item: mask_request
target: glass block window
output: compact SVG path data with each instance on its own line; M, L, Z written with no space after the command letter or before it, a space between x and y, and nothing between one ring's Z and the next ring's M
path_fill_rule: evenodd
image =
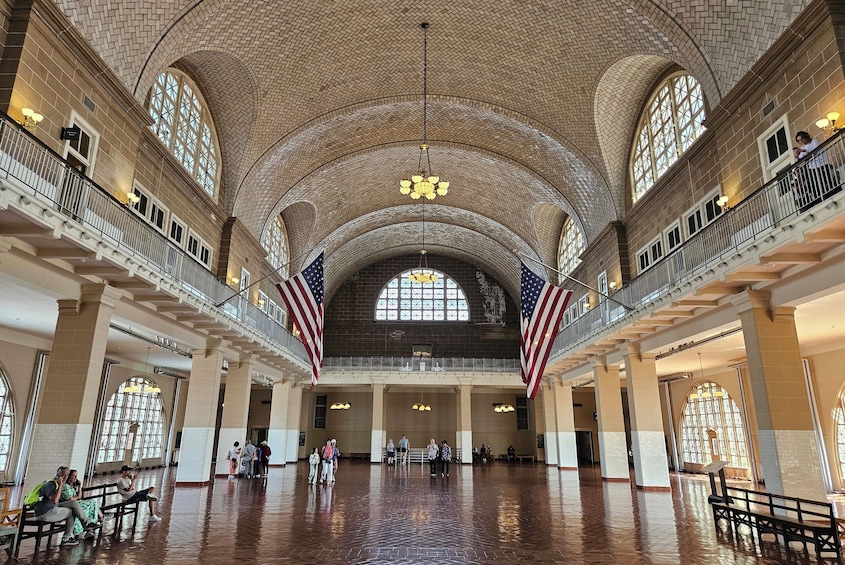
M154 382L142 376L134 376L120 385L117 390L111 397L106 407L97 454L97 463L126 461L126 450L132 450L131 460L139 462L144 459L161 457L165 422L160 390Z
M749 469L747 442L742 425L741 414L738 406L724 388L713 382L703 382L696 386L690 393L683 411L682 432L682 444L683 460L686 462L706 465L715 460L729 461L731 467Z
M563 275L571 273L580 263L580 256L583 252L585 247L584 239L575 221L570 217L565 220L562 229L559 247L558 271L560 271L559 280L560 284L566 279Z
M266 233L264 246L268 253L267 259L274 268L278 269L277 273L283 278L287 278L288 269L284 266L288 261L287 247L284 226L280 216L276 216Z
M631 174L633 202L640 199L693 142L704 132L705 109L703 95L699 84L694 78L686 74L680 73L669 77L658 86L646 106L638 127L632 153Z
M220 164L218 144L210 114L204 101L190 78L175 69L169 69L158 77L150 92L148 111L155 122L152 128L159 138L209 195L216 198L219 181Z
M412 281L408 278L412 271L407 271L394 278L382 289L376 304L375 321L403 321L462 322L469 321L469 308L465 293L455 281L438 271L422 269L422 272L437 275L438 281L423 284ZM421 272L418 268L413 272Z
M14 404L6 375L0 367L0 471L8 471L9 456L12 443L12 431L14 428Z

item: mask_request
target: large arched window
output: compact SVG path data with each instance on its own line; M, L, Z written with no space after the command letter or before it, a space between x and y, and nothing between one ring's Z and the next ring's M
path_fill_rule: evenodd
M284 227L280 216L276 216L270 226L266 234L264 246L268 253L267 259L273 267L277 269L277 273L283 278L287 278L288 269L284 266L288 261L287 247Z
M836 435L837 455L840 471L840 478L845 482L845 399L841 395L833 414L836 428Z
M162 446L164 422L160 390L154 382L142 376L134 376L120 385L118 389L111 397L106 408L97 455L97 463L131 461L140 463L143 459L158 458L162 456Z
M682 434L682 448L684 462L706 465L715 460L727 460L731 467L749 469L746 441L742 425L740 409L724 388L713 382L703 382L696 386L690 393L683 411Z
M425 268L421 272L435 274L439 278L433 283L416 283L408 278L412 271L405 272L391 280L382 290L376 304L375 321L469 321L469 309L465 294L456 282L442 273ZM413 272L420 272L418 268Z
M700 86L694 78L684 73L677 73L669 77L658 86L647 104L639 124L632 153L631 170L632 194L634 203L645 194L657 180L704 131L703 122L705 118L704 101Z
M158 77L151 90L149 104L149 113L155 122L153 128L159 138L209 195L216 198L219 181L220 166L218 145L211 118L206 105L194 83L184 74L174 69L169 69Z
M14 428L14 405L5 372L0 367L0 471L7 471L9 456L12 444L12 431Z
M563 224L560 241L559 248L558 270L560 271L559 278L559 284L565 280L565 275L570 273L577 267L580 262L580 256L583 252L585 247L584 240L576 223L571 217L568 217Z

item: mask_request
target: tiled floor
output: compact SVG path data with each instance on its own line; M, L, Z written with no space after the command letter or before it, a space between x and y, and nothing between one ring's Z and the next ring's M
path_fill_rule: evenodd
M735 543L715 533L706 499L710 485L700 477L672 476L672 493L640 492L626 483L602 483L598 468L583 468L580 472L560 471L540 465L496 464L452 467L451 478L430 477L426 465L394 468L343 461L335 486L308 486L306 463L272 469L267 479L216 480L212 488L173 488L174 471L149 471L143 480L162 485L161 524L148 524L145 510L134 534L127 525L118 536L105 535L99 547L89 542L74 547L43 549L34 555L32 540L25 541L20 550L20 563L110 563L114 564L249 563L273 564L314 563L468 563L513 562L587 564L768 564L788 562L816 563L816 559L766 543L764 558L749 537ZM107 523L106 534L114 528Z

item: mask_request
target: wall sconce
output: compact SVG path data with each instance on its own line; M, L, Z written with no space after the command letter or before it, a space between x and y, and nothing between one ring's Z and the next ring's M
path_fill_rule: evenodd
M230 280L230 284L234 286L239 284L240 280L238 277L231 277Z
M841 115L837 112L829 112L827 116L816 121L815 124L828 135L832 135L845 126L836 126L835 122Z
M262 308L265 304L265 300L263 298L259 298L257 301L257 305Z
M43 115L30 108L22 108L21 112L24 118L23 126L29 130L33 130L39 122L40 123L44 118Z
M611 290L615 290L617 287L617 282L615 281L610 281L609 286L609 287Z
M136 204L140 201L140 197L134 192L128 192L126 195L126 200L127 200L126 204L130 206L134 206Z
M729 197L725 195L722 195L717 199L716 204L721 207L724 212L728 209L728 205Z

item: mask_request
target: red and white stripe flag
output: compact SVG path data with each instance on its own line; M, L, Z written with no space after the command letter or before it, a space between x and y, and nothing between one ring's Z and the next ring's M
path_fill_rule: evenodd
M312 367L312 387L317 384L322 363L323 349L323 333L324 313L323 308L324 286L324 274L323 267L324 253L321 253L312 263L301 272L281 283L276 285L286 306L287 310L300 334L300 338L311 361Z
M552 285L542 279L522 264L521 269L521 343L520 347L521 375L523 381L527 386L527 397L533 399L538 391L544 369L572 292Z

